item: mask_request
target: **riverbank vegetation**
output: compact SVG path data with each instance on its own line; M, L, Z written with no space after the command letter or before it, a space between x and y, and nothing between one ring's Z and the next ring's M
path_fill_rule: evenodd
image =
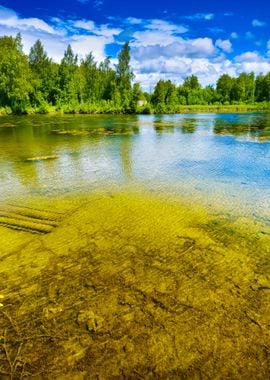
M45 50L41 41L37 40L30 50L29 55L24 54L21 37L19 33L16 38L5 36L0 38L0 114L13 114L46 113L60 111L66 113L160 113L201 112L265 110L270 108L270 73L257 75L253 73L242 73L237 77L232 77L224 73L217 81L216 86L209 86L203 87L195 75L188 76L180 86L169 80L159 80L151 94L142 91L139 83L134 82L134 77L130 64L130 51L129 44L125 43L118 55L118 63L113 66L108 56L103 62L97 63L92 52L88 53L83 59L79 60L69 44L60 63L56 63L50 58Z

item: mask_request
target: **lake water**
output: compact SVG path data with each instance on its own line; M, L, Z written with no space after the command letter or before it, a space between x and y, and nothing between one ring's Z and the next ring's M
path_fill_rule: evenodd
M212 379L269 378L270 368L270 255L270 113L240 113L236 114L197 114L118 116L106 115L55 115L4 117L0 118L0 317L0 376L19 378L30 376L49 379L127 378L172 379L181 378Z
M186 194L214 200L224 201L225 198L241 208L248 207L258 214L269 212L270 180L270 114L254 113L250 114L200 114L161 116L44 116L2 118L0 125L0 163L1 199L10 199L35 194L54 195L89 191L106 187L138 186L157 192L169 191L171 193L182 195ZM47 155L57 157L51 160L27 161L28 158ZM66 131L72 134L61 134Z

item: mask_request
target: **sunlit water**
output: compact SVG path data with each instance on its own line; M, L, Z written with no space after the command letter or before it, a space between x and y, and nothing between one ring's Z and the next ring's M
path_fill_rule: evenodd
M122 188L126 186L138 187L157 192L193 196L209 203L227 202L232 207L248 210L252 213L267 216L270 208L270 114L265 113L251 113L247 114L193 114L165 116L85 116L81 115L61 116L6 117L0 120L0 167L1 199L24 197L28 195L53 195L66 193L87 192L112 187ZM28 157L47 156L57 156L51 160L27 161ZM64 135L65 130L73 133Z
M7 379L117 379L268 379L270 371L270 228L269 224L270 196L270 114L208 114L161 116L89 116L75 115L11 117L0 119L0 378Z

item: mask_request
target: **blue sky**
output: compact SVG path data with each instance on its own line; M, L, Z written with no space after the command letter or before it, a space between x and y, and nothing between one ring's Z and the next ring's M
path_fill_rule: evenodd
M170 79L179 85L187 75L196 74L203 85L214 84L219 76L225 72L236 77L241 71L263 73L270 71L270 7L265 0L258 0L250 5L247 1L217 0L175 1L169 0L163 1L85 0L54 0L30 1L0 0L0 35L15 35L21 31L26 54L38 38L42 40L48 54L56 61L60 61L67 44L70 43L74 51L81 57L92 51L99 62L109 54L115 64L118 51L126 40L130 41L132 59L131 64L137 79L146 90L151 89L158 79Z

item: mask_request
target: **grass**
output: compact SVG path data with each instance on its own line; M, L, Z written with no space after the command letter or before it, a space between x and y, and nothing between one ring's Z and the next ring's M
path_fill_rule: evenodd
M53 113L76 114L117 114L130 113L129 111L125 111L120 105L115 105L110 101L103 101L99 104L78 104L70 105L52 106L45 104L35 108L33 107L26 107L23 112L23 114L49 114ZM227 105L223 104L201 105L187 105L163 106L164 114L183 113L193 113L200 112L204 113L235 112L243 112L266 111L270 111L270 106L269 102L261 102L263 103L245 104L231 104ZM138 108L135 113L140 114L159 114L160 112L150 105L148 105L143 108ZM17 113L12 111L10 107L0 107L0 116L13 115Z

